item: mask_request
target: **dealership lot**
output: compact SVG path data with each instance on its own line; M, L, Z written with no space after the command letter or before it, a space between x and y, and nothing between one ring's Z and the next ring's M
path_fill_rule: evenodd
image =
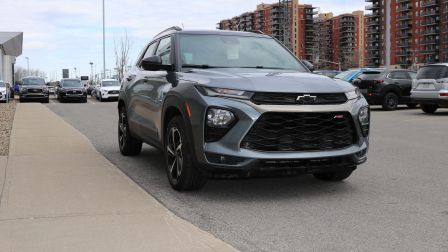
M433 115L426 115L419 109L401 109L397 111L387 112L374 108L372 112L372 123L371 146L368 163L362 166L344 183L324 183L307 176L245 180L211 180L202 191L180 193L172 190L167 181L163 160L159 151L147 146L139 157L124 157L120 155L117 143L117 102L105 102L89 99L88 103L60 104L54 100L47 106L88 137L97 149L101 153L144 189L176 214L243 251L289 251L294 250L345 251L349 250L362 251L389 251L393 249L400 251L448 251L448 182L448 162L446 158L448 110L442 109Z

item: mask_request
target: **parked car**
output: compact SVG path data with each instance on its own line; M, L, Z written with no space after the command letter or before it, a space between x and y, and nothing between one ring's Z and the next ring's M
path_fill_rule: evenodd
M369 105L357 88L347 82L313 74L279 42L267 35L243 32L221 31L184 31L176 27L161 32L145 47L132 69L125 75L119 98L118 142L121 153L126 156L139 155L143 141L162 150L166 161L167 176L172 187L177 190L187 190L198 189L204 186L207 177L252 176L269 174L312 173L316 178L329 181L339 181L348 178L358 165L366 162L369 143Z
M8 89L6 85L6 83L1 80L0 81L0 100L1 102L5 102L8 101L9 90Z
M119 81L114 79L103 79L105 80L101 80L99 85L96 89L96 95L95 95L98 100L102 102L102 101L112 99L118 99L119 95L120 87L121 85Z
M413 84L411 95L413 102L420 104L422 110L426 113L430 114L436 112L439 107L448 107L448 63L444 63L440 64L434 64L423 67L418 71L417 77Z
M333 78L342 72L335 70L317 70L319 71L314 71L314 73L326 76L332 78Z
M408 70L387 69L383 70L374 70L366 71L358 76L352 83L359 88L370 105L382 105L382 108L387 111L396 110L399 104L406 104L411 108L415 108L416 104L411 101L410 96L412 86L412 82L418 73Z
M365 72L368 72L374 70L381 70L383 69L371 68L363 68L359 69L351 69L340 73L333 78L338 79L340 79L351 83L360 75Z
M80 101L84 103L88 102L87 101L87 93L86 89L82 83L81 80L77 79L70 79L66 78L68 79L63 79L60 81L57 99L62 103L69 100L72 101Z
M49 90L49 94L54 95L56 94L56 87L54 83L51 82L47 83L47 85Z
M45 82L45 79L40 77L26 77L22 79L21 84L19 95L19 98L20 102L31 101L40 101L46 103L50 102L49 101L49 90Z

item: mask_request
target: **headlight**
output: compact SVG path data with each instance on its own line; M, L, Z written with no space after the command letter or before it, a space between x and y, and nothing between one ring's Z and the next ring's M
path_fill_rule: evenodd
M347 99L350 100L358 99L362 97L362 94L360 90L358 89L360 88L357 88L353 91L347 92L346 95Z
M234 98L243 99L249 99L253 96L253 92L249 92L241 90L230 89L222 88L215 88L207 87L197 86L198 90L204 95L209 96L218 96Z
M49 89L46 87L45 86L42 90L44 91L42 92L48 92Z
M209 127L220 128L225 128L231 125L235 120L235 116L233 112L224 109L214 108L210 108L207 112L207 124Z
M361 125L362 132L365 137L367 137L369 133L370 123L370 110L368 106L366 106L361 108L358 114L358 119Z
M23 88L23 86L20 90L20 92L25 93L27 92L27 88Z

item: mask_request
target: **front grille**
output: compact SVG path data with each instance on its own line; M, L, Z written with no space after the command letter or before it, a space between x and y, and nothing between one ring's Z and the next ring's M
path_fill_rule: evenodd
M253 95L251 99L253 103L260 105L282 105L305 104L319 105L342 104L348 101L345 93L316 93L312 94L292 93L258 92ZM299 99L300 96L309 96L315 98L315 100L311 100L304 102L304 100Z
M334 157L313 159L279 160L262 160L260 168L269 169L311 169L316 168L344 166L352 165L355 163L350 156L342 156L340 157Z
M119 94L119 91L115 90L113 91L108 91L108 94Z
M28 89L27 92L30 93L42 93L42 89L38 89L32 88L33 89Z
M67 91L67 94L81 94L84 92L77 90L71 90Z
M241 148L259 151L275 152L276 151L320 151L340 149L350 146L356 142L356 134L351 115L346 112L329 112L325 113L265 113L259 118L250 130L241 143Z

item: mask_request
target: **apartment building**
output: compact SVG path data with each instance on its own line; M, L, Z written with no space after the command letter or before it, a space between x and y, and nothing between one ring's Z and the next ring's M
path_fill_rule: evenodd
M224 20L218 23L217 28L223 30L246 31L252 32L259 31L272 36L279 40L293 52L298 58L313 61L313 48L315 34L313 21L314 17L317 13L312 5L305 5L299 4L298 0L283 0L272 4L260 4L256 6L256 10L252 12L247 12L233 18Z
M315 44L319 57L315 62L320 69L344 69L360 67L364 67L365 63L365 48L366 46L365 41L366 37L365 32L365 19L363 11L356 11L352 13L335 16L331 13L324 13L319 15L315 20L315 29L317 33Z
M365 8L370 12L367 16L366 21L367 25L366 34L367 47L366 60L368 66L383 66L407 68L416 68L429 63L448 62L448 0L365 0L372 3Z

